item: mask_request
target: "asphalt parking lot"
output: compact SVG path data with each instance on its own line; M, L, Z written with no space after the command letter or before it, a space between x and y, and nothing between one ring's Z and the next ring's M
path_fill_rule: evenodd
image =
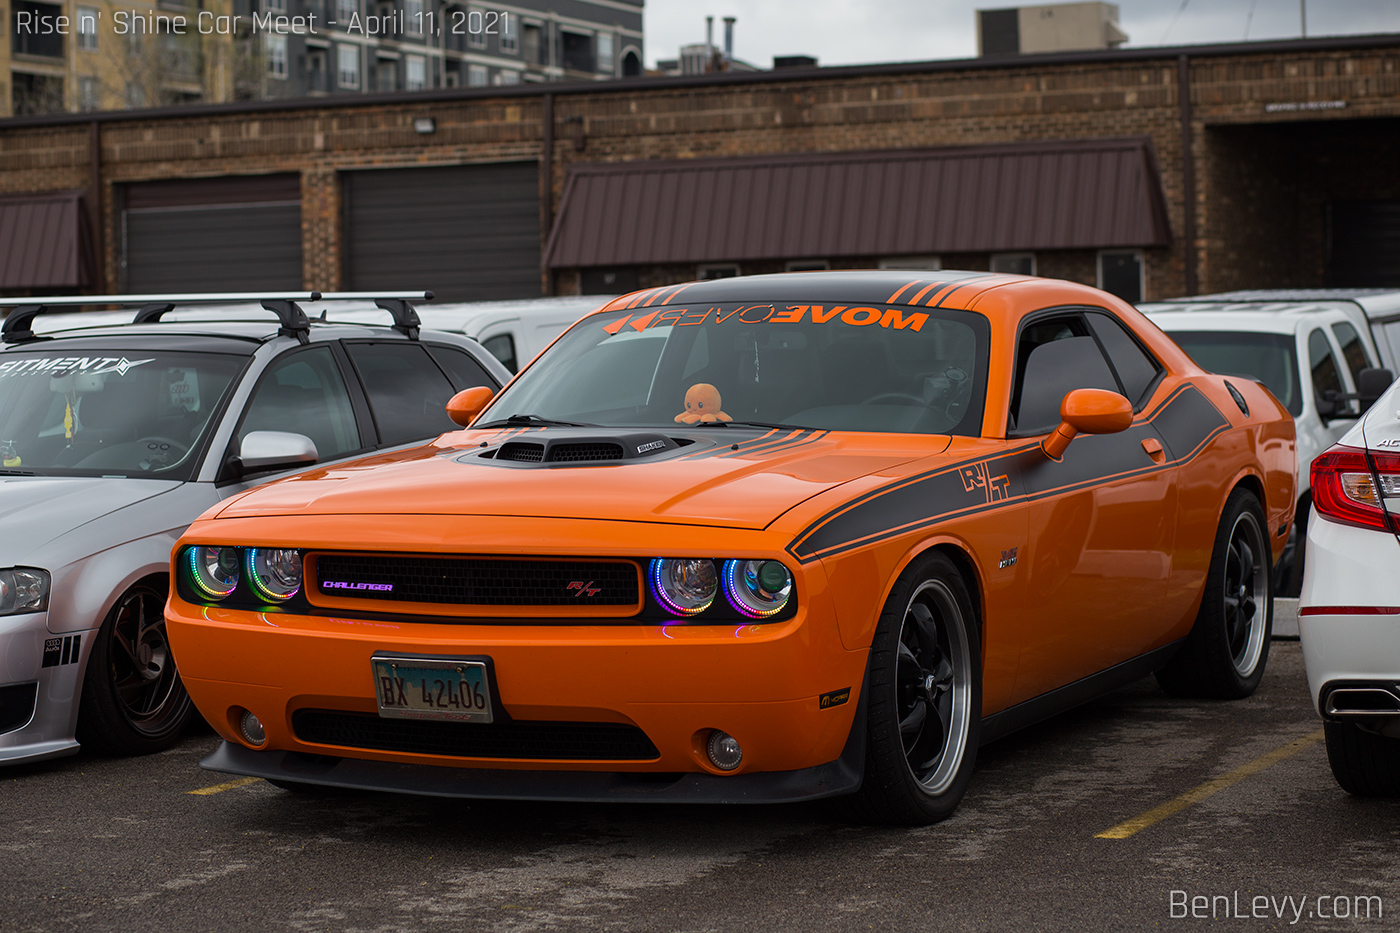
M1400 804L1349 798L1333 782L1306 689L1298 642L1275 641L1264 685L1248 701L1219 703L1171 699L1150 679L983 749L977 775L961 809L945 824L916 830L858 827L829 805L710 808L474 803L365 794L309 798L195 766L218 743L203 731L164 754L142 759L73 758L0 771L0 931L398 931L607 929L644 931L895 930L1389 929L1400 926Z

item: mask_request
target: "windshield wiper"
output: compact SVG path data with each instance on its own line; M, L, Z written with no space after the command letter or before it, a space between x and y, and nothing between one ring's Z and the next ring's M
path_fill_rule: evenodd
M714 427L747 426L778 429L791 429L812 430L806 426L790 424L753 421L736 420L730 421L697 422L686 427Z
M599 425L544 418L533 414L518 414L512 415L505 419L496 421L481 425L474 425L474 427L487 428L505 426L559 426L582 427L597 427Z

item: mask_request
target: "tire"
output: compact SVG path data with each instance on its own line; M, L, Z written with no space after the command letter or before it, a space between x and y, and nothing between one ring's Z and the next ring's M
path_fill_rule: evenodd
M139 755L160 751L173 745L194 715L193 705L181 682L166 637L163 610L167 595L164 589L142 583L130 589L119 598L100 627L85 670L76 736L84 749L112 755Z
M1170 694L1186 697L1236 699L1249 696L1260 685L1266 665L1273 622L1273 594L1266 518L1257 496L1246 489L1236 488L1228 498L1215 538L1200 609L1192 629L1176 655L1156 674L1159 684Z
M948 557L936 552L917 558L899 577L882 611L871 648L866 709L867 743L863 784L852 802L857 816L869 822L902 825L928 825L952 815L966 791L973 771L980 737L982 680L980 639L974 607L960 573Z
M1349 794L1366 797L1400 797L1400 740L1365 731L1352 723L1328 721L1324 725L1328 760L1336 782Z

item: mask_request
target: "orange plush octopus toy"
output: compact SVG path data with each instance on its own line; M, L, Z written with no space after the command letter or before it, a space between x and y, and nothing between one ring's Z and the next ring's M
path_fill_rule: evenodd
M675 422L691 424L703 422L728 422L733 420L731 416L721 410L721 396L716 387L710 384L702 383L694 385L687 390L685 398L685 411L674 418Z

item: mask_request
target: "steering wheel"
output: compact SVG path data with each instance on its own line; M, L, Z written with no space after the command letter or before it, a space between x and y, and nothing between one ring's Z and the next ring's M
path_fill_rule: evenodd
M875 404L910 403L922 407L928 404L924 398L911 393L899 392L887 392L874 395L862 401L860 405Z

